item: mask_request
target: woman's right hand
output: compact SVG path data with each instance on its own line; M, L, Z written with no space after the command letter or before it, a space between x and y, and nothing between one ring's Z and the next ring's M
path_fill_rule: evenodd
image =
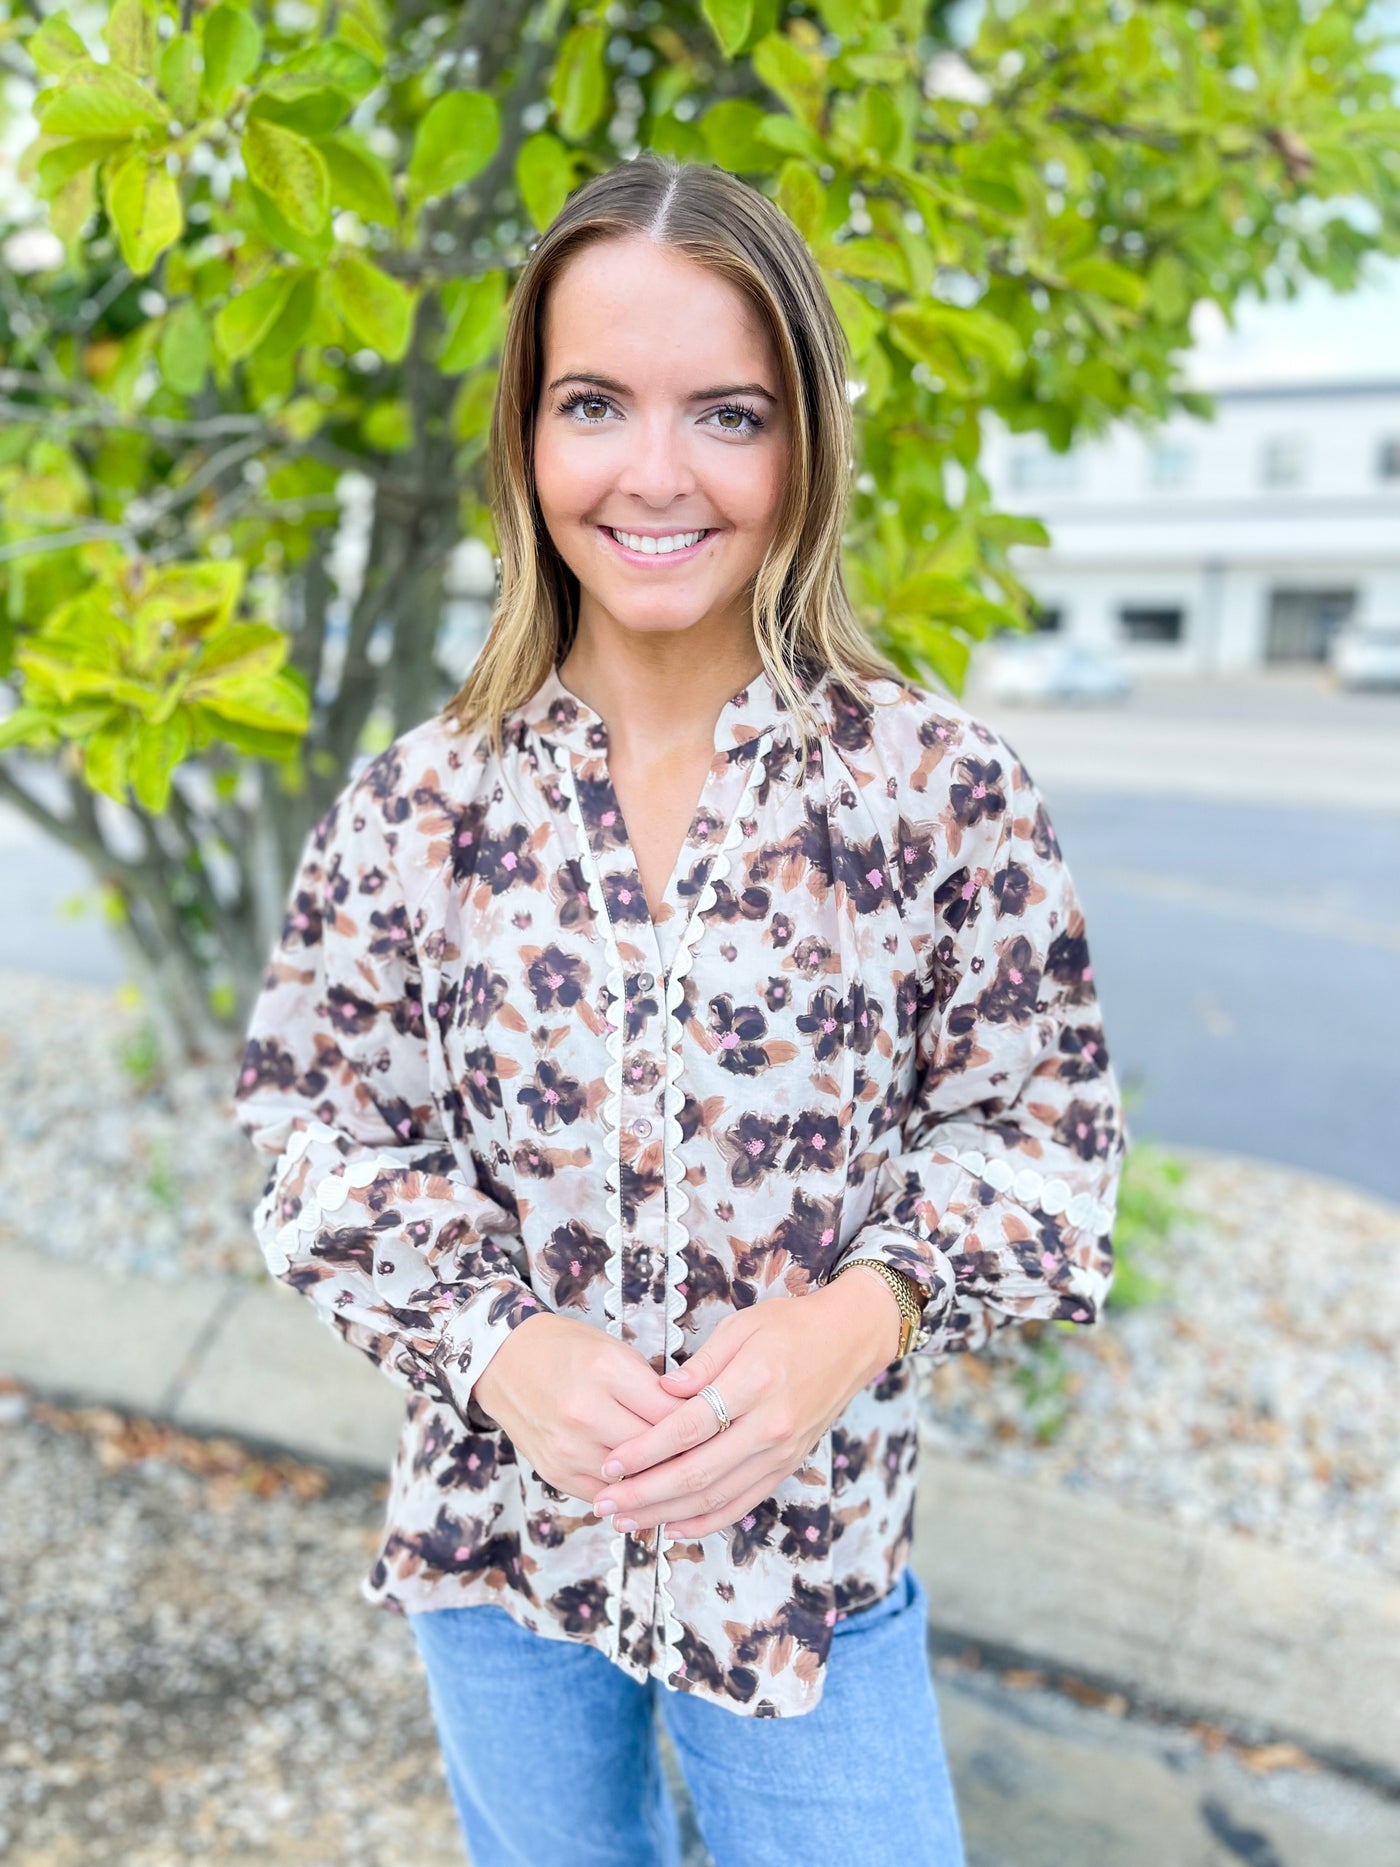
M649 1362L632 1346L596 1326L543 1309L516 1325L471 1389L478 1406L501 1426L521 1456L551 1487L590 1504L602 1486L601 1464L613 1447L666 1417L686 1400L666 1393Z

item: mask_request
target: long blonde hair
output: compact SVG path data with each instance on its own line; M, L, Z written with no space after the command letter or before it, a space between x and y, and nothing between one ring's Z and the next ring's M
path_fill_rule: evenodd
M841 550L854 454L845 337L810 250L791 223L761 192L724 170L646 151L603 172L572 194L531 252L512 293L489 435L488 490L500 551L500 585L487 638L465 682L440 711L465 729L485 721L496 754L503 749L503 714L527 700L571 646L577 619L578 583L550 539L539 509L533 476L533 429L543 370L543 312L549 287L572 256L598 241L638 234L683 254L736 286L763 322L776 352L787 406L794 411L794 443L775 535L755 578L754 635L765 669L792 716L803 746L821 730L799 677L799 663L830 671L837 681L903 677L876 648L852 608L842 575Z

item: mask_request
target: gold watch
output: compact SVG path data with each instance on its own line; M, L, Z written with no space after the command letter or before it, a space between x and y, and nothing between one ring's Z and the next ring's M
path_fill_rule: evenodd
M895 1359L900 1359L907 1354L920 1324L927 1297L923 1287L910 1276L873 1257L860 1257L849 1260L832 1275L831 1281L856 1265L865 1265L880 1275L896 1296L901 1316L901 1332Z

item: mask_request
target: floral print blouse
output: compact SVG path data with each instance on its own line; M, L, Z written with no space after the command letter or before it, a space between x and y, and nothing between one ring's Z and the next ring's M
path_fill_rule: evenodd
M958 702L890 678L845 685L809 667L802 678L824 728L802 776L792 718L764 671L728 699L716 722L713 759L659 913L651 916L608 767L605 723L552 672L507 719L504 758L440 714L405 732L351 778L309 835L246 1039L233 1099L239 1126L273 1164L252 1223L265 1262L407 1395L380 1546L360 1593L399 1613L494 1602L542 1637L590 1643L629 1674L755 1717L799 1715L819 1703L835 1620L886 1595L911 1550L917 1445L916 1368L1030 1318L1094 1322L1111 1281L1111 1234L1126 1131L1076 891L1041 795L1006 739ZM542 1305L620 1336L661 1372L681 1364L733 1308L800 1297L858 1254L909 1272L929 1293L912 1351L863 1388L786 1481L733 1525L690 1540L657 1528L624 1533L542 1479L472 1396L473 1385L510 1332Z

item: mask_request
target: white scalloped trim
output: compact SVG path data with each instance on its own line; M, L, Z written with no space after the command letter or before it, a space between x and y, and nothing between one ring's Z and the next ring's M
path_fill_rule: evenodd
M556 746L553 752L581 860L589 903L607 952L610 1014L606 1044L610 1059L603 1076L608 1090L602 1110L608 1141L604 1175L609 1222L607 1228L607 1279L604 1301L608 1332L622 1337L621 1108L625 1010L625 974L594 853L578 800L572 756L565 746ZM614 1532L614 1567L608 1597L617 1614L612 1624L614 1656L621 1659L621 1608L625 1581L626 1532Z
M667 1300L665 1355L670 1368L681 1340L680 1321L686 1306L686 1295L679 1287L687 1272L683 1248L689 1237L682 1218L689 1206L680 1151L682 1136L679 1117L683 1101L679 1064L683 1043L683 1026L676 1012L684 997L683 980L692 967L694 951L704 926L703 916L717 901L717 883L729 875L733 851L743 838L742 822L748 813L759 772L777 728L768 728L755 739L746 778L723 840L713 854L703 884L693 901L687 923L676 947L665 985L667 1028L664 1047L665 1077L663 1094L664 1168L666 1187L666 1278ZM671 1542L664 1523L658 1529L658 1576L662 1602L662 1676L668 1683L674 1664L679 1664L679 1644L683 1629L674 1605L668 1547Z
M980 1149L968 1149L958 1152L950 1148L943 1148L957 1163L1001 1192L1010 1191L1024 1205L1033 1205L1052 1216L1063 1212L1075 1228L1091 1227L1096 1236L1111 1231L1115 1218L1115 1209L1084 1190L1076 1194L1063 1178L1048 1176L1029 1166L1016 1167L1003 1156L989 1159Z

